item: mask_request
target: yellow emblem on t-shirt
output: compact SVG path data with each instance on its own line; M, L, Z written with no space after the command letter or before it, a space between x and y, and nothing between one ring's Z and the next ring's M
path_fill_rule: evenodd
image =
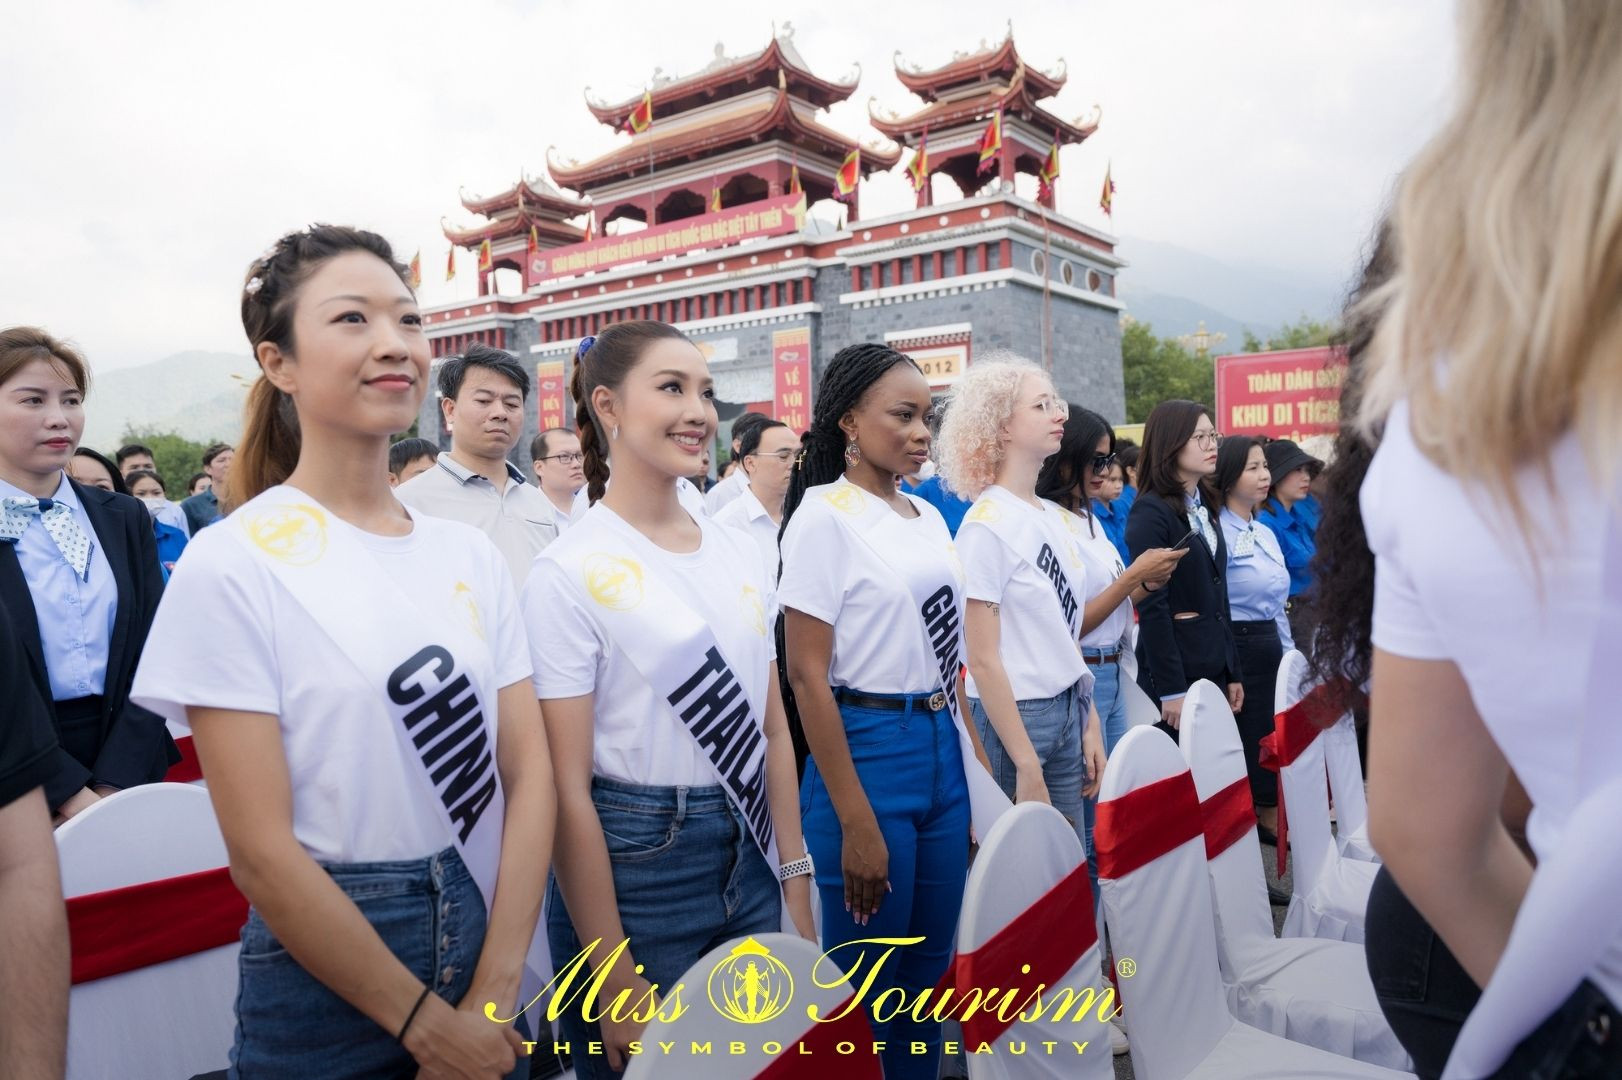
M481 612L472 588L466 582L458 581L454 590L455 602L460 606L468 621L469 628L481 640L486 640Z
M988 499L979 501L975 504L967 516L967 521L991 524L1001 519L1002 514L999 507L992 501Z
M741 591L741 599L743 610L751 625L760 636L764 637L767 633L765 611L759 591L754 586L744 585Z
M832 491L824 493L823 497L831 506L845 513L854 515L862 512L865 508L865 496L859 488L850 484L837 485Z
M640 564L632 560L605 554L594 554L585 560L583 571L585 586L590 596L602 606L619 611L630 610L640 604L644 595L644 571Z
M253 517L244 519L243 525L254 544L271 557L294 566L312 565L323 556L327 545L327 524L322 509L309 504L279 504L267 507Z

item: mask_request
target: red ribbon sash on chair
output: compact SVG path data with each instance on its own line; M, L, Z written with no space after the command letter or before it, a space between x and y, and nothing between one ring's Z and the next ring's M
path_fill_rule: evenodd
M959 954L936 990L955 989L961 996L976 988L985 992L1014 990L1022 1012L1039 989L1059 985L1074 965L1098 941L1087 865L1085 860L974 952ZM997 1013L978 1010L961 1022L966 1046L993 1042L1018 1020L1018 1012L1005 1021Z
M829 1075L829 1059L839 1057L840 1073L851 1080L882 1080L882 1068L879 1056L872 1053L872 1031L864 1008L851 1009L837 1020L815 1024L798 1040L798 1044L786 1049L756 1074L756 1080L821 1080ZM856 1053L840 1055L837 1047L842 1041L854 1044ZM828 1012L838 1012L842 1005Z
M1115 799L1101 802L1097 805L1095 834L1098 869L1101 878L1119 879L1203 834L1200 807L1191 773L1185 771L1146 785Z
M1248 833L1257 823L1251 796L1248 777L1241 777L1232 784L1202 802L1199 806L1204 834L1207 860L1213 859Z
M174 740L177 748L181 755L181 761L170 767L164 778L164 782L173 783L189 783L202 779L203 775L200 763L196 755L192 736L182 736Z
M71 898L66 901L70 935L72 983L77 984L147 967L235 942L247 918L249 904L230 880L228 867L219 868Z
M1262 767L1278 773L1291 764L1352 705L1353 698L1345 681L1338 680L1314 686L1299 702L1275 716L1275 730L1260 740L1259 762ZM1288 829L1283 780L1278 784L1277 829L1277 873L1281 877L1285 872L1288 849Z

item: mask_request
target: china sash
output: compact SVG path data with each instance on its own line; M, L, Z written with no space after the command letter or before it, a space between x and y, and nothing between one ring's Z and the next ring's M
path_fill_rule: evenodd
M767 788L764 702L751 701L747 688L706 622L663 578L659 549L631 529L602 530L595 548L571 545L567 554L559 553L572 585L580 590L611 639L641 675L666 702L684 730L698 743L735 809L746 819L753 839L774 872L779 865ZM762 597L752 584L740 585L741 617L752 618L763 644L768 631ZM767 663L763 652L758 661L763 669Z
M322 628L376 692L378 705L387 712L402 754L411 765L482 894L487 910L493 901L504 820L504 798L495 762L494 661L484 639L483 617L470 593L448 598L445 611L427 610L405 593L346 528L333 526L331 513L306 494L285 485L264 492L231 515L227 532L259 561ZM462 626L446 615L453 609L466 613Z
M985 489L963 521L982 524L1018 558L1030 565L1037 574L1051 584L1073 643L1079 643L1084 601L1081 576L1083 565L1066 528L1063 534L1049 525L1049 511L1056 515L1066 513L1052 503L1042 512L1032 513L1033 508L1012 498L1000 488ZM1078 689L1083 698L1090 696L1094 677L1084 663ZM1066 524L1062 518L1051 519L1054 527Z
M943 533L943 552L954 568L950 576L942 580L939 557L920 551L919 558L899 561L894 554L916 547L916 538L906 533L903 519L887 505L843 478L816 493L833 510L832 516L864 544L909 590L927 651L937 662L939 684L958 732L976 835L985 837L998 817L1013 805L976 756L964 722L956 692L961 653L961 604L962 572L948 534Z

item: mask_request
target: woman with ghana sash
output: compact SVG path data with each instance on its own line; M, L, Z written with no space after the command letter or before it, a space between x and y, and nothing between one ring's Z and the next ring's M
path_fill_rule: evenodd
M774 586L759 549L749 538L682 506L676 480L691 474L717 428L712 381L703 355L683 334L663 322L638 321L611 324L579 345L572 382L591 509L538 558L520 600L532 642L536 694L542 699L558 784L560 819L556 872L549 889L548 934L553 959L559 970L593 941L592 966L609 961L606 994L628 993L633 1004L668 994L687 968L720 943L746 935L778 931L785 903L798 932L813 939L809 874L795 803L793 751L778 694L775 650L767 621ZM583 1077L617 1076L650 1015L588 1022L577 1007L561 1015L561 1039L574 1047L576 1072ZM585 1051L593 1041L604 1045L598 1057ZM610 458L615 479L604 495Z
M430 354L405 271L381 236L350 228L319 225L281 237L250 269L241 300L242 321L262 372L249 394L245 433L229 479L230 519L194 537L164 596L135 685L135 696L182 731L190 728L230 856L232 878L253 906L242 936L236 1034L229 1075L236 1077L504 1076L519 1062L520 1035L482 1015L512 1016L541 904L554 815L549 756L530 682L529 656L507 568L486 536L458 522L413 515L393 497L387 474L388 439L413 423L427 386Z
M1622 207L1616 163L1622 152L1622 6L1561 0L1462 4L1454 113L1405 171L1391 210L1394 273L1362 302L1379 317L1365 361L1356 430L1365 441L1379 439L1360 490L1361 522L1374 557L1369 758L1369 835L1398 886L1483 991L1451 1054L1448 1077L1611 1076L1622 1074L1622 931L1616 930L1617 819L1622 766L1617 707L1618 616L1622 605L1622 309ZM1516 777L1533 805L1525 830L1536 867L1506 827L1503 792ZM1327 546L1356 521L1345 514L1322 522L1318 542Z
M944 522L933 506L897 490L897 477L915 476L928 458L932 407L928 383L911 358L879 344L845 347L832 359L816 392L813 419L785 499L779 603L782 608L789 683L810 752L801 790L801 808L822 901L822 944L846 972L866 973L889 952L874 991L900 986L909 1001L937 984L952 953L967 869L971 807L964 759L976 753L955 717L961 647L962 572ZM934 1078L939 1064L940 1025L903 1014L873 1025L887 1078ZM918 936L923 942L902 948L845 945L860 939ZM910 1053L913 1042L925 1043L927 1054Z
M1064 509L1035 496L1035 481L1043 461L1059 449L1068 409L1045 373L1025 361L981 360L952 388L940 429L938 457L947 488L975 500L955 538L966 576L965 639L968 651L967 691L974 723L998 783L1014 801L1046 801L1065 815L1085 843L1081 796L1095 794L1102 775L1104 755L1097 715L1092 706L1092 678L1077 646L1085 574L1077 546L1079 524Z

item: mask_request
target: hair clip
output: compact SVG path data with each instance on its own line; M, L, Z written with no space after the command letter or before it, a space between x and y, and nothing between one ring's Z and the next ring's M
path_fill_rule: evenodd
M263 286L264 282L262 278L258 276L253 276L246 284L244 288L245 293L249 296L256 296Z
M577 348L576 359L582 359L596 341L596 336L589 335L582 338Z

